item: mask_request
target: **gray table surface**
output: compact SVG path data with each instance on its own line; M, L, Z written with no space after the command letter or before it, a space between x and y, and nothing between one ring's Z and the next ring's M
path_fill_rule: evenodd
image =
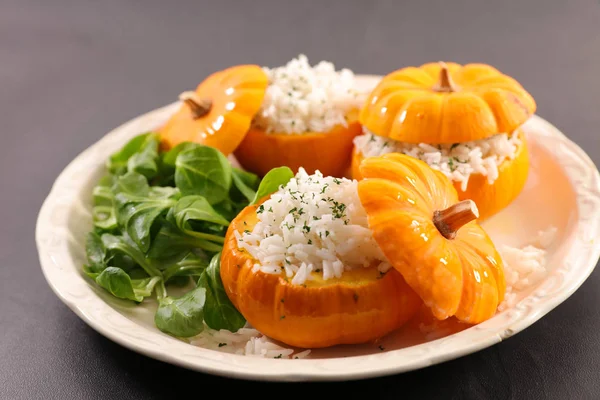
M230 380L191 372L138 355L107 340L78 319L50 290L41 273L34 241L36 215L55 178L71 159L114 127L139 114L165 104L215 70L241 62L276 66L303 52L313 61L326 59L357 72L383 74L402 66L440 60L490 63L519 80L536 97L539 114L555 124L588 152L597 165L600 160L600 4L598 0L488 2L446 1L320 1L0 0L0 231L0 399L162 398L167 396L182 397L189 388L202 397L204 384L222 384L223 394L241 394L253 390L267 397L287 386ZM475 354L434 367L397 376L334 385L340 396L362 393L375 397L534 399L600 399L600 289L600 269L596 271L572 297L533 326L509 340ZM329 384L305 384L313 396Z

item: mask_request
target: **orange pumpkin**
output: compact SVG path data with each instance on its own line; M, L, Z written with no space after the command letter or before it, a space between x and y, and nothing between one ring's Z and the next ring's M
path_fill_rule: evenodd
M360 171L364 179L357 184L360 200L368 215L368 222L374 238L393 267L400 272L408 284L421 298L435 317L441 320L454 316L461 321L473 324L481 322L493 316L505 293L505 282L502 259L485 231L474 220L479 216L475 204L468 199L459 203L457 193L451 182L441 173L430 168L424 162L408 156L399 154L389 154L379 157L366 158L361 164Z
M232 153L242 141L249 128L255 114L260 109L268 82L267 76L258 65L239 65L214 73L200 83L194 92L184 92L180 97L183 103L179 109L160 130L163 149L169 149L182 142L195 142L216 148L226 155Z
M413 67L404 68L391 73L384 77L370 95L362 108L359 120L367 129L375 134L402 142L435 144L464 142L483 139L499 133L510 133L520 126L535 112L536 106L534 99L516 80L485 64L468 64L463 66L455 63L428 63L417 68Z
M348 123L347 127L339 125L326 133L310 132L301 134L267 133L259 129L253 128L247 133L245 138L235 152L236 158L245 169L262 176L273 168L286 165L296 173L301 166L310 174L318 170L326 176L341 177L345 175L350 165L354 137L361 134L363 127L355 120Z
M227 233L221 260L221 278L229 298L250 324L264 334L292 346L311 348L318 348L341 344L353 344L373 341L398 328L410 319L422 303L398 272L392 269L382 276L376 267L355 269L344 272L341 277L324 280L317 274L313 274L314 280L307 281L305 285L293 285L284 276L252 271L255 260L246 252L239 249L233 231L252 230L257 222L256 210L258 205L246 207L232 222Z
M458 200L472 199L476 204L479 211L479 220L485 220L506 207L518 196L524 187L527 179L529 167L529 155L525 135L521 130L518 135L521 143L513 159L507 159L501 163L498 169L498 177L494 182L490 184L487 177L481 174L472 174L469 179L466 190L461 190L461 182L455 181L453 184L458 194ZM355 149L352 156L351 178L359 180L363 179L360 170L360 165L364 158L362 154Z

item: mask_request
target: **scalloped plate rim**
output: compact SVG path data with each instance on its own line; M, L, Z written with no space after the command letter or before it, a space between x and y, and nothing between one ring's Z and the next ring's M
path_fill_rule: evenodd
M36 240L42 271L51 289L71 310L96 331L118 344L137 352L168 363L210 374L254 380L285 381L306 381L362 379L395 374L418 369L464 356L495 344L519 332L533 324L573 294L592 273L600 256L600 240L589 244L588 255L577 261L579 276L563 285L560 291L539 304L529 313L518 318L503 330L490 330L485 327L499 316L461 332L449 336L411 347L377 354L322 359L274 360L223 353L195 347L163 334L158 331L154 332L126 318L93 293L81 276L74 274L80 279L72 279L69 284L94 295L86 297L86 302L78 301L61 289L54 268L63 269L55 261L47 246L47 224L58 197L57 188L64 184L65 176L104 142L119 135L139 122L171 111L179 103L175 102L134 118L114 129L82 152L65 167L54 183L40 210L36 225ZM580 167L591 170L590 183L586 186L573 185L578 201L585 191L596 203L590 212L594 217L578 215L576 226L588 224L595 233L600 232L600 174L592 161L583 150L547 121L536 115L531 118L535 123L544 125L547 130L573 153ZM158 340L156 334L170 345L169 349L162 348L158 343L127 337L105 321L96 318L100 311L92 306L105 310L110 307L115 318L124 319L129 326ZM477 340L465 340L462 346L452 349L447 344L459 338L471 336ZM518 303L515 308L524 307L528 300L541 296L535 291ZM359 79L368 80L381 79L376 75L358 75ZM345 368L349 360L361 365L359 369ZM410 349L415 355L407 361L405 354ZM572 184L577 178L565 170ZM584 245L576 241L570 248L569 253L578 245ZM433 352L419 351L427 348L439 349ZM65 227L64 237L69 235ZM262 370L254 369L262 366Z

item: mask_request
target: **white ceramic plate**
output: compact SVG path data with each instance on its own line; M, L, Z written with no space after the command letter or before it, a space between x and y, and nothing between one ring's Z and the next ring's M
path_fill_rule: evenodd
M63 302L94 329L123 346L157 359L199 371L232 377L266 380L345 380L387 375L417 369L462 356L492 345L528 327L570 296L585 280L593 270L600 254L600 177L593 163L584 152L548 122L535 115L526 125L531 155L531 169L526 188L516 201L484 225L496 242L517 245L526 243L539 231L552 225L558 228L558 236L548 253L549 274L540 284L519 296L519 302L512 308L498 314L488 321L457 333L435 332L437 339L424 335L392 334L381 342L385 351L374 345L344 346L314 351L308 359L293 360L250 357L228 354L196 347L161 333L152 323L155 304L147 301L138 306L112 297L88 280L82 273L85 235L91 228L91 190L103 172L105 159L133 136L160 126L177 107L175 103L136 118L111 132L72 161L58 177L39 214L36 230L36 240L43 272L50 286ZM360 76L361 87L370 88L380 78L372 76Z

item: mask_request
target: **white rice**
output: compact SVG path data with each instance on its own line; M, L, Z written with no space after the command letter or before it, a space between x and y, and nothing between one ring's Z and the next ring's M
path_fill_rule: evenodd
M504 271L507 287L504 301L499 305L498 310L503 311L515 305L518 299L518 293L528 289L540 282L547 275L546 264L546 251L552 244L555 238L557 231L557 227L551 227L543 231L538 232L538 235L534 241L521 248L504 245L498 247L504 262Z
M281 188L259 207L257 214L259 220L252 231L236 232L239 248L248 251L257 262L253 270L271 274L285 274L292 284L300 285L314 278L314 274L320 274L323 279L340 278L344 270L361 267L378 266L380 272L384 273L391 267L374 239L368 225L366 213L360 202L357 191L357 182L353 180L325 177L319 172L309 176L302 167L296 176L286 186Z
M322 61L311 68L306 55L300 55L282 67L271 69L265 67L264 70L268 76L269 82L261 109L255 118L254 125L270 133L301 134L307 132L327 132L339 125L347 126L346 116L349 110L360 107L359 93L355 89L355 81L353 72L347 69L336 71L333 63Z
M203 332L188 340L192 345L227 353L266 358L274 358L297 359L304 358L310 354L310 350L296 351L298 350L283 347L249 326L241 329L235 333L225 330L214 330L209 328L205 325Z
M440 171L453 181L461 182L461 189L465 192L471 174L481 174L487 177L489 184L493 183L498 177L498 167L505 159L514 159L521 142L516 131L511 134L499 134L483 140L453 144L431 145L423 143L414 144L399 142L375 135L364 128L365 133L355 138L354 143L357 150L365 157L372 157L394 152L408 155L426 162L432 168Z

